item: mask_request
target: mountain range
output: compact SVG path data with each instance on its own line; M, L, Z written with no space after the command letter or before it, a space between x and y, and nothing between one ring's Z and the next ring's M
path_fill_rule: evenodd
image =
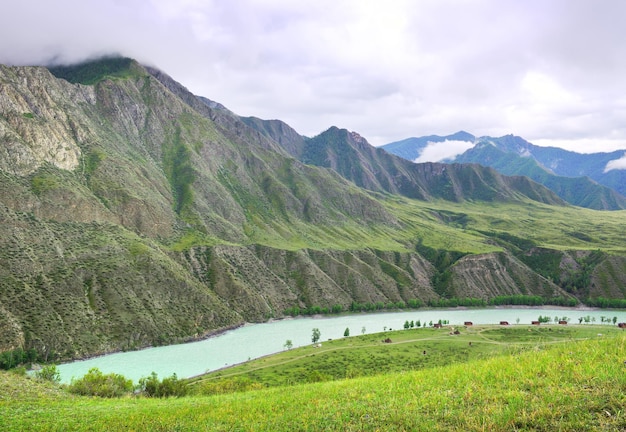
M623 214L579 208L527 176L508 176L476 163L414 163L371 145L357 133L333 127L315 137L303 137L282 121L238 116L219 103L193 94L165 73L127 58L108 58L77 65L50 67L0 67L0 350L33 349L44 359L67 359L200 338L245 322L260 322L300 310L322 312L437 304L469 298L487 301L504 297L524 296L568 304L626 297L626 249Z
M470 148L459 154L443 160L448 163L476 163L493 168L504 175L520 175L528 177L552 190L561 198L571 204L592 209L613 210L626 208L626 169L615 167L615 163L625 158L626 150L621 150L608 153L596 153L582 154L558 148L536 146L518 136L508 135L499 138L489 137L476 137L466 132L462 131L448 136L440 136L434 135L407 139L380 146L387 151L412 161L417 160L428 146L440 145L445 147L448 142L466 142L472 144Z

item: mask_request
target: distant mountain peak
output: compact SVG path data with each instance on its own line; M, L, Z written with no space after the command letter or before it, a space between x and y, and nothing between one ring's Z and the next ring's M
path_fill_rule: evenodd
M476 163L491 167L506 175L524 175L550 188L569 203L589 208L607 210L626 209L626 163L619 152L584 154L569 151L554 147L539 147L521 137L513 134L508 134L497 138L484 136L475 139L474 147L459 152L452 158L429 159L445 162ZM423 155L427 150L430 158L442 153L434 150L432 143L444 145L446 139L458 141L471 136L463 131L446 137L434 136L427 136L399 141L382 146L386 151L412 161L424 161Z

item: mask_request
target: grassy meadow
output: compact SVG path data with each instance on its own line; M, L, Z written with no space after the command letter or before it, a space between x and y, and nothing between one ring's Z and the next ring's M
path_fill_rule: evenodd
M492 238L496 233L505 233L513 238L531 242L537 246L559 250L601 250L611 253L623 254L626 250L626 245L622 233L626 211L597 211L571 206L555 207L532 201L524 203L472 202L456 203L440 200L424 202L394 197L384 201L387 206L404 224L406 234L410 233L414 238L422 238L425 246L471 253L487 253L501 248L484 240Z
M524 325L502 326L484 326L445 326L441 329L423 328L384 332L323 342L320 347L312 345L285 351L212 372L190 380L191 386L201 393L226 392L233 388L272 387L412 371L470 362L500 355L514 355L545 348L553 344L578 341L597 337L598 333L611 335L623 333L614 326L557 325L539 326Z
M456 357L451 364L441 364L443 357L422 366L394 372L381 371L370 376L324 382L271 387L265 389L217 395L159 399L129 396L118 399L103 399L73 396L49 384L8 373L0 373L0 416L3 430L16 431L116 430L157 431L309 431L326 430L349 431L408 431L541 430L548 431L623 430L626 426L626 335L615 327L601 326L554 326L526 326L461 328L461 335L449 335L449 329L427 329L398 331L385 335L393 341L384 345L395 364L403 357L402 350L419 350L417 357L437 357L436 350ZM340 351L358 353L353 362L374 354L382 344L372 335L327 342L312 357L338 356ZM250 368L267 369L268 376L290 363L296 364L313 354L302 347L249 364ZM244 372L241 368L219 371L223 379L228 374ZM477 351L476 355L453 354L470 349ZM427 355L423 354L423 346L428 346ZM202 379L214 379L216 374ZM331 351L322 351L327 345Z

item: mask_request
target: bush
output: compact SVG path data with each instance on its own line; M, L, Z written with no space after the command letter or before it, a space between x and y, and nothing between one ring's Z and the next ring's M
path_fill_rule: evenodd
M60 374L56 366L57 365L47 365L43 366L41 370L35 372L34 376L38 379L48 381L55 383L59 383L61 379Z
M15 367L33 362L39 359L39 356L36 350L32 349L25 350L21 348L16 348L18 349L2 352L0 354L0 369L7 370L15 368Z
M162 381L159 381L157 374L153 371L150 377L144 377L139 380L139 390L145 395L149 397L176 397L185 396L188 392L187 384L183 381L178 379L175 373L169 377L164 378Z
M76 380L73 379L68 389L71 393L88 396L95 396L109 398L120 397L133 391L133 385L132 381L119 374L112 373L106 375L96 368L92 368L83 378Z
M9 370L9 372L19 376L27 376L27 370L25 366L20 366Z

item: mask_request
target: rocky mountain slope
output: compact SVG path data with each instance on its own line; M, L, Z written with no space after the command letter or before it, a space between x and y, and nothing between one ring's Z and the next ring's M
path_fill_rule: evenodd
M541 186L522 177L510 178L474 165L412 164L373 148L357 135L333 128L316 138L304 139L283 123L241 118L215 102L195 96L165 74L127 59L109 59L65 68L0 66L0 351L31 347L46 359L64 359L192 339L233 325L283 316L286 308L349 308L351 304L385 304L470 296L484 299L511 293L555 297L607 295L621 299L620 279L594 278L593 270L605 267L612 273L624 263L619 253L594 261L581 292L574 291L523 256L531 251L470 227L473 219L437 209L437 202L481 202L521 209L528 205L558 209L561 201ZM421 208L405 197L428 200L430 208ZM563 262L583 262L561 252Z

